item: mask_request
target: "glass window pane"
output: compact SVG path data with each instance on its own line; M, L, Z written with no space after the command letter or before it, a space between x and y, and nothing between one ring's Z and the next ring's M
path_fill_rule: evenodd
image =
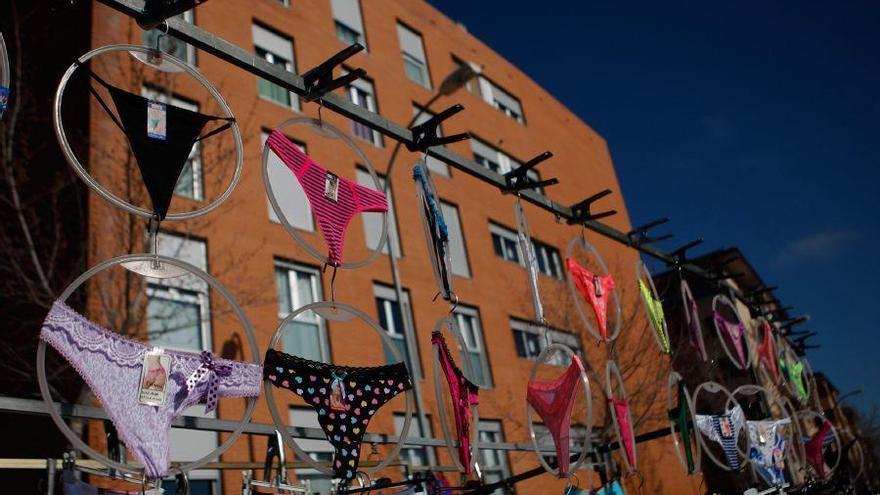
M279 315L283 317L292 312L292 299L288 277L288 270L276 267L275 272L276 289L279 307Z
M287 322L285 326L282 337L282 343L284 351L304 358L316 361L323 362L324 360L321 350L320 328L317 324L302 322L298 320Z
M202 328L201 307L198 302L198 295L191 293L186 294L192 300L186 301L172 295L183 291L173 290L173 293L158 286L152 286L153 293L149 298L147 306L148 333L151 344L167 348L197 352L202 350Z
M441 201L441 210L449 232L449 239L450 253L452 260L452 270L453 274L465 277L470 277L470 273L464 241L458 211L456 207Z

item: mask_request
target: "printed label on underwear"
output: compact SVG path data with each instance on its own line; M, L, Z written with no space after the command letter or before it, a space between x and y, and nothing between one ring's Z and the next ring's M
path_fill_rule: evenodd
M345 398L343 394L342 387L339 381L334 381L331 387L330 404L330 408L335 411L340 411L344 412L348 410Z
M719 417L719 425L721 432L722 437L726 439L732 438L734 435L733 429L730 417L726 416Z
M161 406L165 404L166 400L166 392L170 374L171 362L171 356L167 354L160 348L155 348L145 353L141 377L138 402L142 404L154 406Z
M9 92L8 88L0 85L0 111L3 111L7 109L8 100Z
M339 177L329 172L327 172L325 179L325 189L324 194L326 198L333 202L337 202L338 192L338 187Z
M150 101L148 105L147 118L147 133L150 138L162 140L166 140L167 120L167 116L166 105L158 102Z

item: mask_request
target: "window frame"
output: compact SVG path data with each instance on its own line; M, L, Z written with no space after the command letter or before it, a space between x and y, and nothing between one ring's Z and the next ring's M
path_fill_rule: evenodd
M410 447L405 446L400 449L399 457L405 462L410 462L409 466L432 466L437 464L436 450L433 446L422 445ZM407 439L416 438L428 439L433 438L433 425L430 414L425 414L426 422L429 430L427 435L424 435L421 430L421 423L418 418L414 415L411 422L408 434ZM401 435L402 424L405 419L405 413L393 412L395 431L395 435ZM420 464L412 463L410 453L416 451L422 451L425 455L426 464ZM405 475L412 470L403 465L401 468Z
M371 79L365 78L360 78L346 85L346 91L349 100L353 105L361 106L372 113L379 114L375 83ZM380 132L361 123L351 120L351 132L356 138L369 143L378 148L384 148L384 138ZM359 133L356 129L362 129L369 132L371 137L369 139ZM360 86L368 86L370 91L368 91ZM349 69L344 69L343 74L348 73ZM360 100L363 99L365 104L361 105Z
M580 338L574 333L559 329L550 327L541 327L532 322L519 318L509 317L509 325L514 341L516 353L518 358L535 362L538 356L548 346L542 334L544 328L549 334L552 343L560 343L572 349L578 357L584 360L583 344ZM522 346L526 352L524 356L520 351L520 335L537 336L537 353L529 355L525 340ZM569 361L558 352L546 363L553 366L562 367L569 367Z
M383 328L390 339L395 342L399 341L403 342L403 357L409 368L414 379L420 379L425 376L421 361L419 345L417 339L409 340L407 333L407 324L411 326L413 336L415 336L414 317L409 290L402 287L403 302L397 301L397 295L394 287L374 281L373 286L373 294L378 314L380 300L390 303L397 303L400 319L403 326L398 333L389 328ZM394 321L393 315L387 314L392 308L383 306L385 322ZM410 352L415 356L416 363L410 363ZM377 313L377 322L381 322L381 318ZM410 344L415 347L410 349Z
M433 84L425 46L424 37L422 33L399 19L397 19L397 24L398 40L400 47L404 65L404 72L409 80L428 90L433 89ZM418 38L421 49L421 54L422 60L405 50L401 33L401 29L408 31L413 37ZM420 71L423 81L418 81L412 78L406 68L407 61L420 69Z
M483 379L481 383L477 383L477 376L469 377L481 388L485 388L489 389L494 388L494 381L485 333L483 328L481 316L478 308L471 306L460 304L454 308L453 313L466 348L461 350L468 355L461 358L468 359L473 366L471 359L471 355L475 353L479 355L480 372ZM464 331L464 326L460 318L471 318L476 324L471 324L470 327L475 328L479 335L467 335ZM473 342L470 341L473 336Z
M388 227L386 243L381 252L387 256L389 248L396 258L399 259L403 257L402 246L397 220L392 188L388 188L386 192L386 198L388 205L388 211L387 215ZM362 185L372 188L376 187L367 168L357 164L355 172L356 173L355 182ZM365 243L368 249L372 250L376 248L371 246L367 237L367 222L362 218L365 231ZM375 172L383 188L386 186L387 177L379 172ZM378 216L382 213L374 213Z
M502 479L507 479L510 475L510 460L507 451L502 449L479 448L479 458L481 467L484 474L495 475ZM476 425L478 441L488 443L501 443L505 442L505 436L502 420L480 418L479 423ZM491 451L493 455L497 456L499 463L490 465L485 459L486 451ZM494 491L492 495L498 495L503 493L503 489L499 488Z
M526 122L525 113L521 99L499 84L490 78L483 74L481 70L477 70L477 75L472 80L465 84L465 89L478 97L483 101L500 112L507 117L525 126ZM496 92L505 96L510 100L515 101L519 108L520 112L516 114L515 110L506 105L497 98ZM454 63L458 65L468 65L476 68L481 66L468 62L453 54L452 57Z
M357 9L357 17L360 22L360 30L353 26L348 22L337 17L337 13L331 0L331 16L334 22L334 36L340 41L349 45L356 43L361 44L364 48L364 52L368 52L368 46L366 32L366 28L363 17L363 10L360 0L353 0ZM340 27L344 30L356 34L354 41L340 37L339 32Z
M519 236L517 231L490 219L489 224L489 230L495 256L505 261L526 267L526 253L523 253L519 243ZM561 254L558 248L534 238L530 238L536 257L542 257L538 260L538 273L556 280L564 280L564 273L562 269ZM506 243L502 245L503 253L499 253L496 237L513 245L517 256L517 260L510 259L506 254L509 247ZM547 267L552 266L553 270L540 268L542 259Z
M308 217L309 219L308 226L297 225L288 218L288 221L292 227L305 232L315 232L316 228L316 220L313 211L308 206ZM281 220L277 215L272 207L267 195L266 199L268 216L270 222L276 224L281 224ZM306 143L286 135L288 139L304 153L307 153L307 147ZM266 146L266 142L271 131L266 129L261 129L261 136L262 147ZM283 172L290 172L282 161L281 163L284 168ZM298 183L297 179L291 177L291 180ZM276 201L280 200L276 195ZM302 196L305 196L304 191ZM270 152L275 153L270 150Z
M449 238L450 253L452 260L450 271L453 275L469 279L473 277L473 272L470 266L466 238L464 235L464 229L459 209L457 204L449 202L438 197L439 207L448 227L450 231ZM463 255L462 266L467 273L460 273L456 272L456 262L455 260L459 258L455 253L451 252L454 246L453 241L456 239L461 242L462 253ZM454 235L451 226L453 222L451 220L453 212L455 216L455 224L458 229L458 235Z
M283 68L289 72L296 73L296 44L294 38L284 33L258 21L254 20L252 23L252 41L254 48L254 54L268 64L281 66L283 64L276 64L275 60L284 61ZM257 76L257 94L260 99L271 102L280 106L294 111L299 112L301 107L299 97L296 93L289 91L277 84ZM269 36L273 36L278 38L284 42L289 44L291 57L289 61L283 56L264 46L259 45L256 39L255 32L256 28L265 31ZM280 101L262 92L260 86L263 81L268 84L273 85L288 93L289 102Z
M298 290L295 279L291 277L291 272L297 272L304 273L311 277L310 286L313 293L312 301L323 301L323 289L320 269L315 267L278 258L273 260L273 281L278 269L286 271L288 293L291 295L289 303L292 311L304 305L299 302L303 299ZM303 314L291 321L299 321L308 324L316 324L318 328L319 351L322 362L330 362L332 353L331 352L326 320L315 314L315 322L299 319ZM282 294L276 294L276 302L278 306L278 317L280 322L290 314L283 311L280 303Z

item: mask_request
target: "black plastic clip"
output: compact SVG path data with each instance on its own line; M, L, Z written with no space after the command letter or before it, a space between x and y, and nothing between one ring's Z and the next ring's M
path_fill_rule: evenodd
M765 287L754 290L743 294L744 298L755 303L758 303L762 302L766 303L770 301L758 301L757 298L758 296L771 293L779 288L778 286L773 286L769 287Z
M666 223L670 220L667 216L647 223L637 227L627 233L627 236L631 245L638 247L644 244L651 244L672 238L674 234L670 234L652 237L647 234L649 230L655 227Z
M553 156L552 152L545 151L518 167L504 174L505 184L501 189L503 194L515 193L527 189L534 189L554 185L559 183L558 179L553 178L537 181L535 181L528 177L527 172Z
M471 137L469 133L462 133L444 137L439 134L439 127L442 122L463 110L464 106L460 104L455 104L425 121L410 128L413 142L405 144L408 150L413 151L425 152L429 148L435 146L440 146L469 139Z
M612 193L611 189L605 189L571 206L572 218L567 223L571 225L576 224L582 224L591 221L603 218L616 214L617 210L610 210L594 214L591 211L591 205L596 201Z
M788 333L792 327L810 320L810 316L808 314L804 314L781 322L779 326L780 330L784 333Z
M314 101L335 90L350 83L366 74L365 70L361 68L355 69L335 79L333 77L333 72L336 67L355 54L363 50L363 46L358 43L354 43L331 57L317 66L304 73L302 77L306 92L302 97L306 101Z
M669 253L671 260L666 266L672 266L679 269L688 261L687 251L703 243L705 239L699 238L675 249Z
M208 0L146 0L142 14L136 18L136 21L141 28L145 30L150 30L155 28L168 19L193 8L196 6L206 2Z

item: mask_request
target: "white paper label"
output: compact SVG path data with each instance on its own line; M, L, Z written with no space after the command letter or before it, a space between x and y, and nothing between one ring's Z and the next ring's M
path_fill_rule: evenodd
M162 140L166 140L167 122L167 117L166 105L158 102L150 101L148 105L147 118L147 133L150 138Z
M329 172L327 172L325 179L325 189L324 194L326 198L335 203L337 202L338 192L339 178L335 175Z
M164 350L160 348L154 348L144 354L144 359L139 390L139 403L147 405L158 406L164 405L166 401L166 393L170 374L171 362L171 356L164 353Z

